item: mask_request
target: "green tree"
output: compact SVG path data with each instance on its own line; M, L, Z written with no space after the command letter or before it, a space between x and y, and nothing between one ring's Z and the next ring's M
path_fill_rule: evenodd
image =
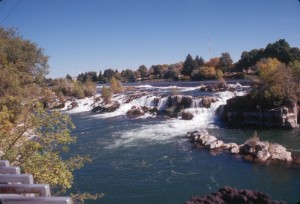
M201 67L204 66L205 62L203 58L198 56L198 54L195 58L195 61L197 65L197 67Z
M142 78L145 78L149 76L149 74L148 70L145 65L141 65L138 69L137 71L139 72Z
M113 76L114 76L115 72L113 69L108 69L104 70L103 77L107 80L105 81L110 81Z
M68 73L66 76L66 79L70 80L74 80L72 78Z
M104 76L103 75L101 70L100 70L98 78L99 83L107 83L107 82Z
M190 54L188 54L184 63L182 73L184 75L192 75L190 74L194 71L193 70L197 68L198 66L194 59L193 58Z
M123 81L128 82L136 82L136 78L133 71L129 69L125 69L127 70L122 70L121 75Z
M227 52L223 53L222 53L220 58L219 59L219 65L223 72L225 73L229 71L232 67L233 65L233 61L229 53Z
M180 74L180 70L175 67L177 66L171 65L169 66L168 67L168 71L164 74L164 78L167 79L178 80L178 78Z
M155 78L162 78L163 76L163 66L161 65L154 65L152 66L153 70L153 74L157 77Z
M0 140L3 153L2 159L7 159L14 165L21 166L22 170L25 173L33 174L34 180L38 183L49 183L51 187L63 192L72 186L73 176L72 172L76 169L80 168L87 159L83 157L77 156L68 159L64 159L61 157L61 153L68 150L69 144L75 142L76 138L71 136L70 128L75 128L69 117L54 111L50 112L46 111L38 101L30 101L25 105L17 120L13 123L8 119L12 116L9 110L4 105L0 113Z

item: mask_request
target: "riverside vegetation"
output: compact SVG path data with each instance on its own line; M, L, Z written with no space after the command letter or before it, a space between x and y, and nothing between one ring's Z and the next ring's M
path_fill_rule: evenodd
M24 39L14 30L0 28L0 147L1 159L7 159L14 165L21 166L23 172L33 174L36 182L43 183L48 183L59 193L63 193L72 186L74 170L81 168L85 162L91 161L88 156L76 155L69 158L62 158L63 152L68 150L69 145L76 142L76 137L71 135L71 131L74 126L68 115L64 115L57 111L49 110L62 107L61 103L73 98L82 98L94 96L96 92L96 82L105 83L110 81L110 86L102 86L102 99L106 104L110 103L113 94L123 92L122 82L127 82L157 80L195 80L218 79L223 84L225 78L235 77L242 78L248 75L256 79L253 84L251 93L246 96L255 101L253 108L263 110L297 103L299 98L300 52L299 48L291 48L285 40L280 40L262 49L255 49L248 52L243 52L240 60L234 64L229 53L223 53L221 57L213 58L206 62L200 56L193 59L192 55L187 56L184 62L168 65L153 65L149 69L142 65L135 71L128 69L124 70L120 73L113 69L108 69L103 72L87 72L78 76L76 81L69 75L60 79L46 79L49 70L48 59L43 50L34 43ZM102 194L92 195L86 193L79 195L74 195L78 202L83 202L83 198L100 198ZM243 100L243 104L237 102L237 107L248 104Z
M28 173L33 174L34 180L38 183L48 183L57 194L62 194L72 186L74 170L81 168L85 162L91 160L86 156L78 155L68 158L63 158L62 153L68 150L68 146L76 141L76 137L71 135L71 130L75 128L68 115L64 115L57 111L50 111L44 106L44 102L50 100L50 93L52 93L48 87L45 77L49 72L48 59L43 50L34 43L28 40L24 40L15 30L11 29L6 30L0 27L0 130L0 153L1 159L9 160L13 166L20 166L23 173ZM102 195L91 195L87 193L73 195L75 198L74 203L82 203L84 198L96 198ZM77 93L79 83L74 83L73 87L74 93L81 97L79 90Z

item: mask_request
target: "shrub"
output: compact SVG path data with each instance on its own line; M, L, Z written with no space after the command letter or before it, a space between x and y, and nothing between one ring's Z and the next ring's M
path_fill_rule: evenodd
M123 87L120 81L118 80L114 77L112 77L110 81L111 87L111 91L114 93L121 93L123 91Z
M102 95L101 95L104 102L104 103L108 103L110 102L112 97L112 93L111 88L104 86L103 85L101 92Z

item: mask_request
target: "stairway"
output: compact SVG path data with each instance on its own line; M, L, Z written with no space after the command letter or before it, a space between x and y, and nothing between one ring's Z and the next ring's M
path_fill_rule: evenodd
M10 166L9 162L5 160L0 160L0 204L55 204L71 204L72 202L71 197L55 197L51 196L50 188L49 184L34 184L33 177L31 174L20 174L20 167L14 166Z

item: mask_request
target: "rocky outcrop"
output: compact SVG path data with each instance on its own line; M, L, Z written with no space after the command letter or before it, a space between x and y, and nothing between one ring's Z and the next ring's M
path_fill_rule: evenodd
M68 105L67 110L71 110L77 107L78 107L78 103L75 101L73 101Z
M110 103L106 104L100 104L96 105L92 108L92 112L103 113L113 112L119 108L120 107L120 103L117 101L111 101Z
M271 109L263 110L258 106L257 106L255 101L250 98L244 97L237 97L227 100L227 104L220 106L217 112L218 116L225 121L228 125L233 126L245 126L268 127L274 127L290 129L296 128L298 127L297 123L298 109L296 103L276 108Z
M270 143L267 141L260 141L257 136L252 138L248 140L243 144L239 145L235 143L225 143L221 140L218 140L215 136L209 135L206 130L198 130L200 131L188 132L187 136L197 148L204 148L210 150L224 151L228 151L232 154L238 154L246 159L251 161L264 163L267 162L286 162L290 163L293 162L292 153L286 150L286 148L279 144L275 143Z
M150 94L146 92L139 92L132 94L128 95L125 101L125 103L130 103L132 100L140 98L143 96Z
M142 116L145 114L144 110L140 107L133 106L130 110L126 112L126 115L131 118L134 118Z
M182 119L185 120L192 120L194 116L191 112L185 111L184 110L181 114Z
M226 187L219 189L219 191L215 192L210 195L200 196L196 196L185 202L185 204L214 204L216 203L221 204L225 204L238 203L240 204L245 203L249 203L270 204L284 204L285 202L278 201L274 200L271 199L267 194L256 191L250 190L240 190L230 187Z
M197 98L187 95L171 95L173 96L168 96L166 104L166 106L161 108L160 110L160 114L175 118L182 115L183 112L186 112L183 110L189 108L194 107L199 107L210 108L212 103L219 101L217 97L210 96L206 96L201 98ZM183 119L188 119L188 118L192 119L192 115L190 114L186 114L184 113ZM154 104L158 104L159 100L160 99L156 98L154 100ZM185 116L189 116L190 117L185 117Z
M193 98L192 96L184 95L173 95L168 97L167 106L169 107L173 107L171 106L178 108L184 109L185 108L190 108L192 104Z
M126 112L127 117L131 118L135 118L145 115L147 113L151 113L149 114L155 115L157 112L158 111L156 107L152 107L140 106L132 106L130 110Z
M266 141L259 141L259 139L256 139L256 140L252 138L252 139L247 140L244 144L240 146L240 154L246 156L246 159L255 161L260 162L274 161L287 162L291 162L293 161L291 152L287 151L285 147L279 144L275 143L270 143Z
M216 102L218 101L217 97L208 96L204 96L206 97L203 97L200 103L200 105L201 107L210 108L212 103Z

